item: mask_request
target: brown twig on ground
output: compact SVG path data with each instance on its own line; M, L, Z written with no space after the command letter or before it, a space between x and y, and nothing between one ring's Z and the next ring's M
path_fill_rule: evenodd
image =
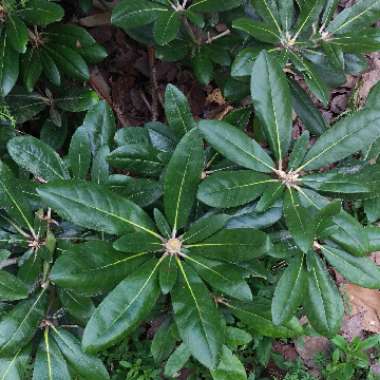
M155 49L152 47L148 47L148 55L150 71L151 79L151 87L152 103L151 107L152 117L153 122L158 120L159 112L158 108L159 104L158 99L158 94L159 88L158 90L157 74L155 62Z

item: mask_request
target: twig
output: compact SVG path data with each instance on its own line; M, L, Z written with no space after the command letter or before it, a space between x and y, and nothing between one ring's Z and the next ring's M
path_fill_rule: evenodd
M159 114L158 109L159 104L158 101L158 92L157 73L155 63L155 49L152 47L148 47L148 55L151 77L151 83L152 103L151 107L152 111L152 117L153 121L157 121L158 119Z
M182 17L182 21L190 37L195 44L200 45L201 43L197 38L191 26L186 17Z
M206 44L210 44L216 40L223 37L228 35L231 34L231 30L229 29L228 29L223 32L213 37L209 36L209 37L206 42Z

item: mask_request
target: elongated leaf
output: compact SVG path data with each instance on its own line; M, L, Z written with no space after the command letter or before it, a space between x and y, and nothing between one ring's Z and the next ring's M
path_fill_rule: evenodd
M135 28L149 24L156 20L162 12L168 12L168 9L160 4L145 0L123 0L117 4L117 6L113 9L111 21L113 25L120 27L126 30Z
M86 323L88 321L95 310L94 304L90 297L85 297L79 294L67 289L58 289L59 300L66 311L76 320L82 323Z
M12 274L4 270L0 270L0 299L4 301L13 301L27 298L28 294L28 290L25 284L20 280Z
M221 360L216 370L211 371L211 373L213 380L247 380L247 375L244 366L240 361L238 357L232 353L230 349L226 346L223 346Z
M260 231L247 228L248 229L222 230L205 240L201 242L184 246L193 254L201 255L211 259L237 263L251 260L265 254L269 248L269 241L266 234Z
M279 9L279 15L282 27L284 31L289 31L291 27L292 27L294 22L295 8L294 1L292 0L282 0L284 1L280 1L278 5Z
M3 356L0 359L0 378L3 380L23 380L24 376L23 376L29 363L30 357L30 346L24 350L20 348L15 354L7 357Z
M85 179L88 172L90 168L91 162L91 147L88 133L83 127L79 127L74 133L70 144L69 155L70 163L70 167L74 178Z
M8 313L3 317L0 323L0 353L2 356L8 354L13 354L28 344L35 334L40 322L44 316L47 301L44 290L38 296L19 303Z
M88 183L80 183L72 181L56 181L58 182L43 186L36 190L46 204L53 209L65 219L85 228L89 228L111 234L120 235L133 229L144 231L154 236L157 236L153 223L149 217L140 207L120 196L112 193L104 187Z
M42 73L43 69L39 50L35 49L30 49L26 54L22 56L21 62L23 82L26 89L30 92L32 92Z
M321 248L322 252L330 264L336 268L342 275L351 282L358 285L369 288L373 288L375 289L380 287L380 269L370 259L362 257L355 257L344 251L328 246L322 246Z
M380 0L360 0L352 6L347 8L340 13L328 26L327 31L332 34L340 34L351 31L357 31L361 28L369 26L380 18Z
M197 196L200 201L212 207L223 208L235 207L241 205L246 204L258 198L265 190L268 185L269 184L277 182L276 180L264 174L245 170L247 171L222 171L214 174L206 178L199 187Z
M190 358L191 357L191 353L189 349L186 344L182 343L183 344L180 344L169 358L165 366L164 372L165 376L171 377L178 373L185 365Z
M3 32L0 38L0 63L1 61L0 70L0 95L3 97L7 96L12 89L16 83L19 73L19 54L14 50L8 42L7 34Z
M363 110L352 115L338 122L330 129L322 135L309 151L306 156L305 162L301 167L309 170L318 169L322 167L341 160L362 149L363 149L376 139L380 137L380 111L374 110Z
M262 22L252 20L248 18L239 18L241 19L234 20L232 25L234 29L242 31L248 34L253 37L257 40L262 42L274 44L278 42L281 38L274 29L273 31L270 26Z
M55 263L50 274L50 279L55 283L61 287L75 290L82 293L95 294L101 293L110 290L114 287L130 273L148 259L148 254L125 255L113 249L111 243L100 241L93 241L74 246L60 256Z
M174 349L176 345L177 336L176 332L176 328L175 324L170 321L172 320L165 320L161 325L157 332L156 332L152 341L151 348L151 353L156 363L160 363L168 358Z
M221 317L205 285L196 273L190 268L177 259L182 278L182 283L173 289L172 296L172 302L175 320L181 337L184 342L188 347L192 355L200 362L208 368L212 369L216 367L219 361L224 341L224 330Z
M225 214L218 214L216 215L206 216L197 221L190 226L188 230L182 237L182 242L188 244L196 243L204 240L217 232L223 228L227 222L230 216Z
M268 141L277 160L283 159L287 153L291 142L292 120L292 111L290 91L285 75L277 62L267 52L263 51L257 58L253 67L251 83L251 94L257 115L265 131Z
M48 328L44 332L44 337L39 346L37 352L34 366L33 375L33 380L58 380L63 379L68 380L72 379L66 362L60 350L55 342L51 339Z
M207 142L220 153L224 155L228 159L245 168L267 173L271 172L274 167L274 163L266 152L261 147L258 143L248 137L245 133L225 122L207 120L209 121L201 121L199 127Z
M78 112L87 111L99 102L99 98L95 91L84 88L75 89L75 88L69 91L61 93L58 97L55 98L55 105L60 109L71 112Z
M177 281L178 275L178 268L175 259L171 254L165 258L160 266L159 271L159 282L161 291L163 294L167 294L171 292Z
M110 170L109 164L107 159L108 159L110 153L110 149L106 144L98 149L96 153L93 158L91 169L91 179L93 183L98 184L107 184L108 182Z
M110 378L108 372L100 359L96 357L87 354L82 351L80 341L72 334L62 328L56 329L55 327L51 333L54 340L71 368L73 368L76 374L80 375L81 377L96 380L106 380Z
M338 48L348 53L366 53L374 51L378 51L380 47L380 30L372 28L361 31L360 34L353 32L335 36L328 40L328 44Z
M63 18L64 14L64 9L60 5L50 1L42 0L29 0L26 6L21 8L18 12L19 16L28 22L28 23L43 26L45 26L51 23L59 21Z
M179 13L175 11L167 11L169 12L164 12L160 14L154 26L154 37L156 41L159 45L166 45L175 39L180 28L181 22Z
M193 128L195 127L195 122L192 115L188 101L184 94L176 87L170 84L166 87L165 96L165 112L167 120L169 125L175 132L178 137L182 137Z
M63 162L56 152L48 145L36 138L31 136L19 136L21 137L16 137L10 140L7 145L8 151L13 160L20 166L29 171L36 177L40 177L47 181L51 181L59 179L66 179L69 177L66 169L64 166Z
M289 158L288 168L294 170L298 168L303 162L305 156L308 149L309 144L310 140L310 135L308 131L304 131L300 137L299 137L294 145L292 152Z
M253 0L252 3L255 9L263 20L268 24L281 35L282 33L282 29L280 25L279 19L279 15L278 11L277 6L275 6L273 1L269 0Z
M309 28L314 22L318 21L318 18L323 8L325 1L323 0L313 0L311 1L305 1L301 9L301 12L299 16L298 21L295 27L296 32L294 37L295 39Z
M284 326L275 326L272 321L270 309L270 303L266 300L259 298L254 298L253 302L246 303L237 301L229 302L227 306L235 316L252 329L256 331L261 335L271 337L277 337L282 338L298 336L302 331L294 320ZM297 329L292 329L292 325L297 326Z
M304 266L305 262L305 257L303 254L299 254L296 258L293 259L281 277L275 289L275 290L272 302L272 318L275 325L280 325L290 320L296 313L297 309L302 302L304 297L307 277L307 273Z
M226 264L221 262L206 259L201 256L192 255L188 256L188 260L203 280L217 290L229 296L242 301L248 301L252 300L252 294L248 284L244 280L241 273L241 268L230 263Z
M28 31L26 26L24 22L15 14L7 14L6 32L9 42L16 51L20 53L25 53L28 41Z
M195 12L221 12L229 10L236 8L240 6L242 2L241 0L194 0L188 10Z
M132 232L124 235L115 242L113 243L113 247L119 251L127 253L150 252L155 252L163 249L162 240L155 236L149 234L145 232Z
M186 225L191 211L195 202L198 183L200 182L205 160L202 140L199 134L199 131L194 129L186 134L177 147L168 165L164 185L164 203L166 216L174 231L176 231Z
M309 321L315 330L321 334L330 337L335 335L339 330L343 316L344 310L342 299L336 286L329 275L327 269L319 257L313 254L308 257L309 272L307 278L307 296L305 299L305 311Z
M88 352L96 352L102 349L109 347L124 338L134 330L143 319L147 317L149 313L154 306L159 295L159 290L157 278L157 271L160 263L152 259L137 270L123 281L111 292L107 296L98 307L88 323L85 329L82 342L84 349Z

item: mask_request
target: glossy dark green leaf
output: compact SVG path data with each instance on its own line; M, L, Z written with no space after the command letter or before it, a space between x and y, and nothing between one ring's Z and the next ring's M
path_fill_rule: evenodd
M23 380L25 372L29 364L30 358L30 347L23 350L20 348L15 354L8 356L2 356L0 359L0 375L2 380Z
M174 256L168 255L163 261L159 269L159 282L161 291L163 294L167 294L171 292L177 281L178 275L178 268Z
M244 366L236 355L235 356L227 346L223 346L222 354L220 362L215 370L212 370L211 373L213 380L247 380L247 375Z
M89 297L85 297L79 294L67 289L58 289L59 298L65 310L76 320L82 323L86 323L89 319L95 310L94 302Z
M263 20L275 30L279 35L282 34L282 29L280 23L280 16L278 12L277 4L270 0L252 0L252 4L257 12Z
M43 70L43 68L39 51L36 49L30 49L26 54L22 56L21 63L23 82L26 89L30 92L32 92L38 80L39 80Z
M181 21L179 13L176 11L168 10L170 11L160 13L158 18L155 23L153 33L154 33L154 37L156 41L159 45L166 45L175 39L179 30L181 25Z
M161 5L160 4L145 0L123 0L113 9L111 21L113 25L117 26L126 30L135 28L143 26L151 23L157 19L161 13L168 12L168 8Z
M360 286L376 289L380 287L380 271L374 262L367 258L361 257L356 257L346 252L339 249L328 246L322 246L321 249L323 254L331 265L335 267L341 275L351 282Z
M282 199L286 186L280 181L274 181L267 184L263 193L258 203L257 203L255 211L258 213L262 213L267 212L269 208L273 206L278 200Z
M81 179L85 179L87 175L90 168L91 162L91 147L88 133L83 127L79 127L75 132L72 137L69 150L69 156L71 172L74 178Z
M9 43L11 44L13 48L20 53L25 53L29 37L28 36L28 31L26 26L24 22L15 14L8 14L7 19L6 28L5 28Z
M305 162L301 167L309 170L318 169L322 167L341 160L362 149L369 145L375 139L380 138L380 111L374 110L363 110L345 118L337 123L320 137L307 154L305 158Z
M20 280L12 274L6 271L0 269L0 300L5 301L12 301L19 300L27 298L28 294L28 290L25 284Z
M252 20L248 18L239 18L241 19L234 20L232 26L234 29L242 31L248 34L256 39L256 40L267 43L274 44L279 42L281 38L276 32L276 31L271 29L271 27L263 22L257 21Z
M360 34L353 32L335 36L329 40L329 44L338 48L345 52L350 53L366 53L374 51L378 51L380 47L380 33L378 29L371 28L361 31Z
M49 81L56 86L60 86L61 82L61 75L57 66L52 58L48 53L48 52L41 48L40 52L43 69L44 74Z
M168 358L174 349L176 345L176 328L175 324L168 320L162 323L160 327L155 334L151 346L151 353L156 363L160 363Z
M19 303L8 313L1 319L0 326L0 354L3 356L9 354L13 354L28 344L35 334L38 327L45 314L45 310L47 302L46 298L45 291L41 291L37 296L25 301Z
M172 235L172 230L166 218L163 214L159 209L155 208L153 213L154 217L154 220L158 229L163 237L170 238Z
M294 81L289 81L292 95L293 105L294 109L302 121L306 129L310 131L313 135L321 135L327 128L327 123L323 117L321 113L312 102L309 97L303 89Z
M282 28L285 31L289 31L293 25L294 21L295 12L295 8L294 1L292 0L284 0L278 2L279 12L279 17L281 22Z
M241 0L195 0L188 9L194 12L221 12L229 10L236 8L240 6L242 2Z
M264 174L246 170L247 171L224 171L218 172L204 179L199 187L197 196L200 201L210 206L220 208L225 208L234 207L245 204L258 198L264 191L267 185L278 181Z
M37 191L45 203L65 219L85 228L90 228L112 234L120 235L133 229L145 231L154 236L157 236L153 223L149 217L140 207L120 196L112 193L104 187L89 183L70 181L58 181L52 184L41 186Z
M160 263L152 259L130 275L124 280L112 291L104 299L98 307L85 328L82 344L84 348L87 352L96 352L100 350L111 346L124 338L134 330L142 320L146 318L154 306L159 295L159 288L157 278L157 271Z
M72 378L67 364L59 348L56 343L52 340L48 329L44 329L44 336L39 345L36 356L34 365L33 376L33 380L55 380L64 379L71 380Z
M327 31L332 34L340 34L351 31L357 31L364 27L368 27L379 19L380 15L380 0L360 0L350 7L348 7L338 14L330 23L327 28Z
M169 358L165 366L164 372L165 376L172 377L176 375L186 364L190 358L191 357L191 353L189 349L185 343L181 343L183 344L180 344Z
M196 243L204 240L217 232L223 228L231 216L224 214L216 214L218 215L205 216L192 224L189 228L184 234L181 238L182 242L188 244Z
M61 179L67 179L69 176L62 160L52 148L38 139L32 136L19 136L21 137L16 137L9 141L7 145L8 151L13 160L21 167L30 172L35 176L41 178L46 181L51 181Z
M318 21L318 18L323 8L325 1L323 0L313 0L311 1L305 1L302 7L297 23L294 27L296 31L293 38L296 40L298 36L307 31L308 28L314 23Z
M51 333L53 338L67 362L77 375L78 375L85 379L102 380L108 380L110 377L105 367L99 358L87 354L82 351L81 344L78 338L62 328L56 329L54 327Z
M70 90L69 89L65 89L66 92L62 94L54 99L55 105L60 109L71 112L82 112L88 110L98 103L99 98L95 91L90 90L86 89L79 88Z
M338 290L331 278L326 267L318 256L312 252L308 258L309 270L307 276L306 296L304 305L306 314L310 323L317 332L323 335L331 337L338 333L343 317L344 309L343 302Z
M121 237L113 243L113 246L116 250L127 253L152 252L158 251L163 249L162 242L158 237L149 234L145 232L133 232L126 234Z
M98 149L94 156L91 168L91 179L93 183L105 185L108 181L110 170L108 159L110 153L110 149L106 144Z
M302 329L297 323L295 319L282 326L275 326L272 321L270 309L270 302L261 298L254 298L254 300L248 303L237 301L229 302L227 306L235 316L250 328L264 336L283 338L296 336L302 334ZM293 327L298 327L295 329L291 328Z
M255 110L267 137L268 141L277 160L283 159L287 153L291 142L292 122L292 109L290 92L286 77L278 63L267 52L263 51L257 58L253 67L251 82L251 94Z
M243 301L252 301L252 293L246 281L244 280L239 267L229 263L228 264L221 262L206 259L199 255L190 254L187 258L188 261L193 267L204 281L209 284L213 288L218 291L233 298Z
M60 287L74 290L79 293L92 294L102 293L113 288L130 273L148 259L148 254L141 253L134 255L126 255L113 249L111 243L98 240L73 246L63 253L56 261L50 274L50 279Z
M16 83L19 73L19 55L11 46L8 42L7 34L3 32L0 38L0 62L2 62L0 69L0 96L4 97L8 95Z
M243 77L251 75L253 66L256 58L260 53L262 49L261 47L249 47L241 50L236 56L232 64L231 69L231 73L232 77Z
M180 269L182 281L172 290L172 302L175 320L181 337L184 342L188 347L193 357L205 366L211 369L216 368L219 361L224 341L224 329L221 316L218 311L206 287L195 271L177 259L177 262Z
M295 143L289 158L288 168L292 170L294 170L298 168L303 162L305 156L307 152L310 141L310 135L308 131L304 131L301 136L297 139Z
M305 292L307 277L307 273L305 269L305 255L299 253L290 263L282 275L276 286L272 302L272 318L275 325L280 325L290 320L296 313L298 308L303 301Z
M274 167L274 163L269 156L257 142L249 138L245 133L225 122L208 120L206 121L201 121L199 127L204 137L209 144L228 159L245 168L252 169L261 172L268 173L272 171Z
M197 80L203 85L207 85L211 82L214 77L214 65L209 51L204 47L199 50L193 58L192 62L192 66L194 74Z
M365 230L368 236L368 239L370 247L369 248L370 252L380 251L380 228L376 226L367 226Z
M63 18L64 14L64 9L60 5L50 1L42 0L29 0L26 6L22 8L18 11L19 16L26 21L31 24L45 26L51 23L59 21Z
M165 110L166 118L170 127L173 129L178 137L181 137L191 130L196 125L192 115L188 101L185 95L176 87L170 84L166 87L165 96Z
M266 234L260 231L248 228L244 229L222 230L202 242L186 245L184 246L189 249L191 253L219 261L236 262L248 261L263 255L269 250L269 240Z
M324 10L322 14L322 17L321 22L323 26L326 26L331 20L333 18L339 4L339 0L327 0L325 6L324 5Z
M165 177L164 188L164 203L166 216L174 231L176 231L185 226L188 221L189 216L195 202L198 183L200 182L205 160L204 154L203 143L198 130L193 129L185 135L178 145L168 165Z

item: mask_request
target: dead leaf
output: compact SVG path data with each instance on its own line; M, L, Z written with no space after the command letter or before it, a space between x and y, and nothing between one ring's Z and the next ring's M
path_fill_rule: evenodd
M111 24L111 12L107 12L103 13L99 13L89 16L80 19L79 22L80 25L89 28L93 28L93 27L109 25Z
M225 105L226 104L226 100L224 98L220 89L218 88L216 88L208 95L206 100L208 104L213 103L215 103L221 106Z
M324 354L326 357L329 352L330 348L330 344L328 339L324 337L320 336L306 336L299 339L295 342L295 346L298 353L304 362L306 366L312 369L318 369L319 367L315 361L315 357L319 354Z

